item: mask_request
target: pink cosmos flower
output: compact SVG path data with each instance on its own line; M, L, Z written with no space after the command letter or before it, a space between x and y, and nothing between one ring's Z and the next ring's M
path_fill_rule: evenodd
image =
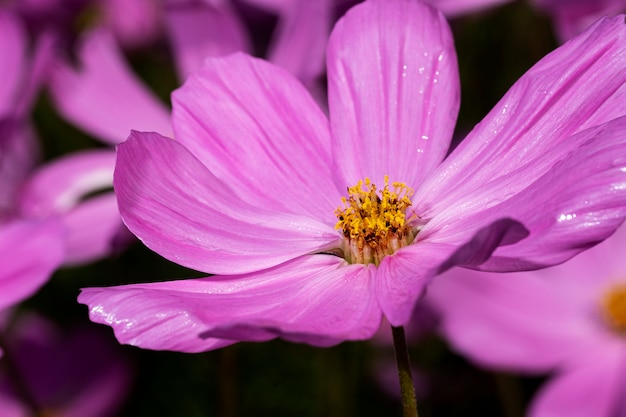
M42 317L29 313L18 318L11 328L10 334L5 334L7 354L0 362L12 360L11 374L4 365L0 374L0 414L4 417L26 417L34 415L48 415L62 417L97 417L114 416L127 396L132 378L132 372L126 359L108 337L92 328L77 327L64 332Z
M427 298L441 312L443 333L455 349L483 366L527 372L540 373L550 372L554 375L539 391L530 406L528 415L532 417L563 416L581 417L585 416L604 417L623 415L626 411L623 388L626 381L626 261L622 255L626 246L626 228L622 227L615 235L596 247L559 266L538 271L501 275L455 268L440 276L429 289Z
M276 337L321 346L372 337L384 315L394 327L406 324L426 285L439 273L457 264L501 271L537 268L559 263L609 236L626 216L626 111L622 100L626 85L626 27L623 16L602 20L579 37L551 53L529 70L455 150L446 158L459 104L458 70L450 30L442 13L418 1L371 0L354 7L335 25L327 49L330 114L327 118L301 84L281 68L241 53L208 60L173 96L173 140L154 133L133 132L127 142L118 146L114 185L124 222L149 248L182 265L217 275L206 278L83 290L78 301L89 306L91 320L112 326L119 341L147 348L197 352L241 341L265 341Z
M41 286L61 263L74 264L93 260L111 252L110 240L118 234L121 223L116 211L115 226L101 210L104 205L116 207L116 201L112 194L105 203L101 196L84 201L82 197L102 187L101 170L104 159L109 167L114 163L114 153L79 153L49 163L42 167L37 167L39 152L37 140L28 119L28 114L39 87L45 78L51 55L51 38L43 37L36 43L32 56L28 52L28 39L19 19L9 12L0 12L0 75L4 81L0 89L0 198L0 257L4 266L0 272L0 308L5 308L24 299ZM108 169L108 185L112 183L112 171Z

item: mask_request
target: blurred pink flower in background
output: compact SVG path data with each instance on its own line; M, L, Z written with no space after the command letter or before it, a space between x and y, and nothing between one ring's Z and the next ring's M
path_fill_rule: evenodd
M406 325L420 296L435 275L455 265L476 266L502 271L538 268L559 263L609 236L626 216L626 119L622 93L626 87L626 29L622 17L602 20L576 39L553 52L530 69L456 149L446 158L460 101L456 57L448 25L440 13L418 1L368 1L351 9L335 26L327 50L330 121L299 82L279 67L243 54L208 60L173 96L174 141L154 133L135 132L119 147L114 183L122 216L128 228L153 250L176 263L217 276L199 279L83 290L78 300L89 306L91 320L112 326L119 341L147 348L194 352L218 348L239 341L263 341L278 337L320 346L372 337L384 316L395 326ZM346 216L358 224L378 224L374 217L361 220L342 210L342 196L350 186L346 206L376 194L371 184L377 184L394 211L383 211L398 223L371 246L358 228L347 233ZM385 189L388 175L394 188Z
M128 394L132 378L132 370L124 357L108 335L102 333L91 327L79 327L63 332L41 316L26 314L19 317L1 337L7 353L0 361L3 366L0 372L0 414L4 417L26 417L34 415L47 415L62 417L99 417L114 416Z
M106 226L105 216L95 210L95 200L81 201L82 197L101 186L96 179L98 167L94 157L87 154L76 154L48 164L44 167L36 167L39 160L39 144L29 119L29 113L40 86L44 82L51 55L52 39L44 35L34 43L32 55L29 50L29 39L18 17L6 11L0 11L0 77L3 81L0 91L0 261L3 266L0 270L0 308L4 309L21 301L31 295L45 283L55 269L63 264L85 262L110 253L109 240L122 227L118 216L115 230L100 233ZM50 180L46 180L51 165L60 175ZM116 200L112 195L107 204L116 207ZM108 155L109 165L115 160L112 152ZM54 201L57 207L44 207ZM113 175L109 169L109 186ZM40 193L34 191L39 185L42 189ZM81 167L75 162L83 160Z
M56 108L65 119L96 138L110 144L116 144L125 141L132 130L160 132L168 136L172 136L169 108L156 97L131 69L113 36L106 28L96 28L83 34L75 51L79 66L74 65L67 57L58 57L52 70L50 89ZM190 73L200 69L202 61L208 57L227 55L237 51L251 51L251 42L247 30L230 1L170 0L165 3L164 15L167 25L167 31L178 76L182 83ZM318 95L316 82L322 73L324 48L330 19L330 5L327 0L316 2L304 2L293 0L280 0L269 9L281 17L275 38L270 47L270 58L290 71ZM252 4L263 3L259 0L248 0Z
M63 231L59 220L49 218L40 220L28 219L20 215L18 205L20 187L35 166L39 155L38 146L28 118L28 111L39 84L46 53L46 43L38 44L32 56L28 54L28 43L26 35L18 20L11 14L0 11L0 103L0 265L0 309L10 307L31 295L44 283L63 260L65 252Z
M624 388L626 381L626 259L623 255L626 248L626 228L622 227L616 234L596 247L561 265L544 270L503 275L455 268L442 275L429 289L427 299L441 314L441 330L453 348L478 364L487 367L524 372L542 373L550 372L553 376L539 391L530 406L529 417L564 416L579 417L608 417L626 414Z
M17 16L6 11L1 13L2 27L0 58L6 82L0 90L0 109L6 109L1 114L0 129L3 129L2 163L0 167L0 193L5 197L0 204L4 205L3 215L30 221L49 222L59 222L64 226L62 234L63 244L48 245L59 249L50 250L50 256L60 250L65 253L64 263L72 265L94 261L108 255L114 250L113 243L125 230L120 220L114 195L86 197L112 185L112 167L115 156L113 151L92 151L76 152L38 166L39 154L39 144L29 121L29 113L40 86L47 81L48 73L53 55L53 39L45 34L37 39L32 59L28 57L29 39Z

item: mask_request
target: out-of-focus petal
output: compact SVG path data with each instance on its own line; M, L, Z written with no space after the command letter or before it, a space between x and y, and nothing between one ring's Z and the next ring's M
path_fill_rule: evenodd
M172 129L168 110L142 83L127 66L110 33L102 30L97 30L86 35L79 47L78 53L80 68L75 68L69 63L58 60L51 71L50 89L57 109L66 119L98 138L112 144L120 143L126 139L132 129L151 131L157 131L170 136Z
M22 183L30 173L39 157L39 148L33 132L29 124L12 119L0 119L0 219L13 215L17 199L17 195Z
M110 334L93 327L76 327L64 332L42 317L29 313L18 316L5 338L13 364L40 413L52 412L56 415L71 417L102 417L113 416L129 392L131 378L131 370L129 364Z
M292 1L286 3L280 12L280 17L268 54L268 60L286 69L308 87L324 72L325 54L330 28L333 0L303 1Z
M561 0L534 0L533 2L538 8L547 13L552 17L558 39L562 42L565 42L582 32L589 26L601 17L614 15L626 11L626 2L623 0L569 0L565 1Z
M249 42L244 25L234 11L229 5L213 6L205 2L191 1L170 1L166 6L166 20L180 81L185 80L188 75L201 68L203 61L208 57L223 56L239 51L246 52L250 50Z
M45 79L52 55L53 37L48 33L44 33L37 38L32 55L28 43L28 37L17 15L6 10L0 10L0 80L0 118L11 117L21 121L29 111L42 83Z
M154 40L158 35L161 24L161 0L134 0L130 2L123 0L99 0L99 5L102 10L104 22L112 31L115 35L117 39L123 46L132 48L144 45Z
M27 298L46 282L52 273L61 263L65 254L63 231L58 221L52 219L45 221L13 221L0 227L0 263L2 267L0 274L0 309L4 309Z
M90 196L113 187L113 170L115 162L115 152L107 150L100 151L85 151L69 155L53 161L41 167L31 176L22 189L20 205L20 214L32 218L44 218L57 215L62 220L66 228L67 252L66 265L73 265L93 261L108 255L115 249L113 242L123 226L117 207L116 199L112 192L96 196Z
M431 285L426 296L431 306L441 313L441 328L446 338L457 350L485 366L536 372L550 370L563 363L566 359L593 330L595 323L580 319L579 305L569 302L568 297L563 295L556 286L527 273L499 274L473 271L461 268L454 268L439 276Z
M474 221L459 225L459 234L442 237L421 239L419 233L414 243L383 259L377 271L377 292L380 305L391 324L395 326L405 326L410 319L417 301L434 276L456 265L481 263L490 256L494 249L501 245L508 244L525 236L526 230L518 223L509 219L499 219L490 224L485 224L479 229L480 222Z
M43 218L49 216L66 212L81 202L88 194L97 192L112 187L115 158L115 152L111 150L99 150L97 151L83 151L60 158L40 167L29 179L22 191L20 206L23 214L29 217Z
M333 182L332 160L327 119L305 89L293 76L282 69L266 62L239 53L225 58L207 59L202 69L190 77L183 87L173 93L173 120L176 139L209 168L216 177L229 185L239 198L259 207L271 206L283 211L307 213L329 224L337 222L333 213L341 201L341 195Z
M301 213L295 207L288 210L278 205L251 204L240 199L229 185L214 177L206 167L177 142L154 134L134 132L127 142L118 146L114 184L122 217L129 229L154 251L175 262L204 272L229 274L250 272L273 266L298 256L326 249L340 237L331 224L325 224ZM262 191L250 190L252 198L258 196L263 201ZM294 197L286 194L283 201L289 206ZM316 190L320 194L327 190Z
M0 116L4 116L11 115L14 110L16 101L18 101L24 75L27 71L26 45L26 34L15 15L5 11L0 11L0 79L2 79L2 83L0 83Z
M330 37L327 55L330 115L336 167L347 183L340 186L352 185L365 177L370 177L375 184L382 184L384 175L389 175L391 181L402 181L414 187L441 162L448 150L459 106L459 85L456 55L450 30L444 16L433 8L418 1L390 2L382 0L372 0L354 7L337 23Z
M64 264L69 265L81 264L94 261L107 256L118 250L116 239L124 227L118 211L116 197L111 191L103 195L95 196L79 204L62 216L67 232L67 255Z
M329 255L313 255L299 258L269 270L242 276L215 276L209 278L105 288L83 288L78 301L89 306L91 320L112 326L119 341L146 348L194 352L212 349L239 341L262 341L282 337L288 340L322 346L332 345L344 340L359 340L371 337L379 327L382 315L375 298L370 268L361 265L348 267L342 259Z
M594 245L610 236L626 217L626 157L626 116L604 125L586 130L575 136L589 139L583 146L572 152L551 170L526 189L492 210L507 214L522 223L531 232L529 237L512 245L499 248L481 268L487 270L511 271L537 268L557 264Z
M623 401L626 364L624 358L623 348L599 352L590 352L586 362L577 364L576 368L564 370L562 374L556 376L545 386L541 388L530 406L529 417L558 417L562 416L575 417L586 417L590 416L605 417L617 415L618 407Z
M15 396L10 394L4 390L0 390L0 414L4 417L29 417L29 412L26 406L23 405ZM7 383L2 385L8 385Z
M456 201L461 201L494 179L515 175L517 180L510 186L520 189L529 185L573 149L568 142L574 134L595 124L608 121L599 119L596 113L626 82L624 63L626 56L626 27L623 16L600 21L582 35L562 46L541 60L523 76L485 118L437 169L415 196L427 210L438 212L444 210ZM553 157L552 164L544 163L541 170L537 170L533 162L543 157L549 151ZM621 114L626 113L623 103L614 103L622 108Z

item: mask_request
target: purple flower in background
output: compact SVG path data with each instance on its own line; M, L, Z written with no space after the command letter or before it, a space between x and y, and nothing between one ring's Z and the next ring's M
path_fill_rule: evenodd
M172 135L169 109L152 93L132 71L110 31L99 28L84 34L75 52L80 65L76 66L64 57L58 57L51 73L50 90L58 111L67 120L96 138L110 144L116 144L126 140L131 130L156 131L168 136ZM227 1L210 2L190 0L168 0L164 6L168 37L170 41L179 79L183 80L190 74L199 69L203 60L209 56L223 56L238 51L250 51L250 42L245 28L233 6ZM292 0L282 0L266 6L281 17L278 33L271 45L270 59L289 70L318 96L316 81L322 72L324 48L330 19L330 5L328 1L304 2ZM258 0L248 0L251 4L262 3Z
M109 337L93 328L75 328L65 332L58 329L50 322L41 317L33 315L26 315L18 318L9 334L5 334L7 353L0 361L11 361L10 366L4 366L0 375L0 414L4 417L24 417L32 415L52 415L62 417L99 417L114 416L127 395L132 378L131 368L116 345L112 345Z
M539 391L530 406L529 417L561 416L584 417L588 416L605 417L624 415L626 408L623 392L626 374L626 260L623 255L626 245L626 228L622 227L615 235L596 247L559 266L538 271L501 275L455 268L440 276L429 289L427 298L441 312L443 333L455 349L480 365L495 368L538 373L552 372L553 376Z
M27 37L18 20L12 14L0 11L0 77L3 81L0 86L0 265L0 310L9 307L23 300L36 291L62 262L64 255L64 237L60 222L52 218L37 220L24 218L19 214L18 202L20 187L35 166L38 155L37 143L26 115L37 89L45 59L48 44L40 43L36 46L34 56L27 54Z
M0 61L5 82L0 89L0 196L0 225L18 221L44 225L48 239L53 233L58 242L54 244L48 240L36 244L46 254L41 256L41 260L50 259L45 277L59 264L55 259L61 258L66 265L89 262L107 255L113 250L112 243L124 231L118 213L114 194L84 199L89 194L112 185L112 170L115 156L113 151L98 151L78 152L38 166L39 146L28 118L30 109L40 86L46 79L52 56L52 38L44 36L37 41L33 57L28 56L28 38L17 16L4 11L0 15ZM6 253L11 260L6 262L17 271L25 271L30 269L20 265L13 253ZM23 262L29 263L40 258L29 250L23 256ZM27 233L37 236L29 227ZM15 247L7 242L8 248Z
M525 74L462 143L446 158L460 101L456 56L448 24L438 11L420 2L371 0L352 8L335 26L327 48L329 120L301 84L285 70L242 53L208 60L173 96L173 140L154 133L135 132L119 147L114 183L122 216L128 228L153 250L178 264L216 275L208 278L83 290L78 300L89 306L91 320L112 326L119 341L147 348L193 352L217 348L239 341L263 341L278 337L320 346L372 337L384 315L394 327L406 324L426 285L440 272L457 265L504 271L539 268L559 263L611 235L626 216L626 110L622 99L626 81L626 27L623 16L602 20L577 38L545 57Z

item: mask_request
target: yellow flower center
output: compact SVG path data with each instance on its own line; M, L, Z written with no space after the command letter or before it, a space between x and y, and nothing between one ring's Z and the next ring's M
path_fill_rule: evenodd
M616 330L617 332L626 334L626 284L620 284L611 288L605 295L602 302L603 312L603 316L612 329Z
M347 189L348 197L342 197L343 207L339 207L335 212L338 219L335 228L340 231L344 237L342 250L344 258L351 263L373 264L379 265L383 257L392 254L400 248L413 242L418 230L410 224L419 217L413 213L407 218L407 210L412 204L410 197L413 195L413 190L404 183L400 182L393 182L390 190L388 176L385 176L384 188L380 191L368 178Z

